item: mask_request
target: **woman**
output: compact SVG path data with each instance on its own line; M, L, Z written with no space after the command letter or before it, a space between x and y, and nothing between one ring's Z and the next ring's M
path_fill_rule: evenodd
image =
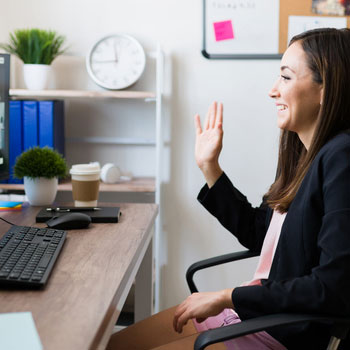
M199 115L195 116L196 132L196 160L206 179L206 184L201 191L198 198L207 210L212 214L250 250L261 252L259 263L253 280L242 286L217 292L193 294L175 309L167 310L121 332L111 338L110 349L192 349L198 331L267 314L284 312L323 313L344 316L350 316L350 97L350 30L318 29L301 34L293 38L281 61L280 75L269 94L275 101L277 109L277 123L281 133L277 176L259 208L252 208L245 197L235 188L220 167L219 156L222 146L222 105L212 104L205 125L202 130ZM212 345L209 349L325 349L329 339L329 324L303 324L250 335L224 343ZM173 326L178 335L170 329L170 321Z

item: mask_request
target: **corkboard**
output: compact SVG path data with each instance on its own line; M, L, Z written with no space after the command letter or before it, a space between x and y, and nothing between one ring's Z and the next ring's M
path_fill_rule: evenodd
M300 16L321 16L323 15L312 13L312 0L280 0L279 19L279 53L283 53L287 48L288 32L288 20L289 16L293 15ZM350 17L347 15L347 28L350 24ZM327 15L327 17L332 17L331 15Z

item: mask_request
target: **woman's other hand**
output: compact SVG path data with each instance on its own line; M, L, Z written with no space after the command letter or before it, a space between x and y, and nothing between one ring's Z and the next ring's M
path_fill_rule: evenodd
M219 165L219 156L222 149L223 131L222 127L223 119L223 106L220 102L217 106L217 102L213 102L208 111L203 130L201 126L200 116L196 113L195 118L196 138L195 149L195 158L198 166L204 174L207 183L209 187L212 187L217 180L221 175L223 171L221 169Z
M181 333L184 325L186 325L189 319L196 318L197 322L202 322L208 317L217 315L221 312L226 308L233 308L232 300L231 297L233 289L225 289L225 290L214 292L194 293L178 306L175 312L173 323L174 331Z

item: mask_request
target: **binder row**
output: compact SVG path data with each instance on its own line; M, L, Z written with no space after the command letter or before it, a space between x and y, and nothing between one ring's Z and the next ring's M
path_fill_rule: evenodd
M64 100L49 101L19 100L9 101L9 166L10 174L9 179L2 183L23 183L23 180L13 178L13 169L17 157L24 151L30 148L37 146L43 147L47 146L56 150L65 157L64 142Z

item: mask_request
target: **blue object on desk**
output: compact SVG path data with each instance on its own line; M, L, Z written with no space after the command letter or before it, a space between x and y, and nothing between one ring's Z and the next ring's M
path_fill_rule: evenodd
M23 105L23 151L33 147L38 146L38 101L22 101Z
M62 155L64 156L64 102L61 100L54 101L38 101L39 135L39 146L42 147L48 146L58 151Z
M9 210L20 210L22 207L23 202L13 201L0 201L0 211Z
M23 183L23 180L14 178L13 174L14 170L13 168L15 164L16 158L22 153L23 149L23 143L22 112L22 101L10 101L9 104L9 168L10 176L7 183Z

